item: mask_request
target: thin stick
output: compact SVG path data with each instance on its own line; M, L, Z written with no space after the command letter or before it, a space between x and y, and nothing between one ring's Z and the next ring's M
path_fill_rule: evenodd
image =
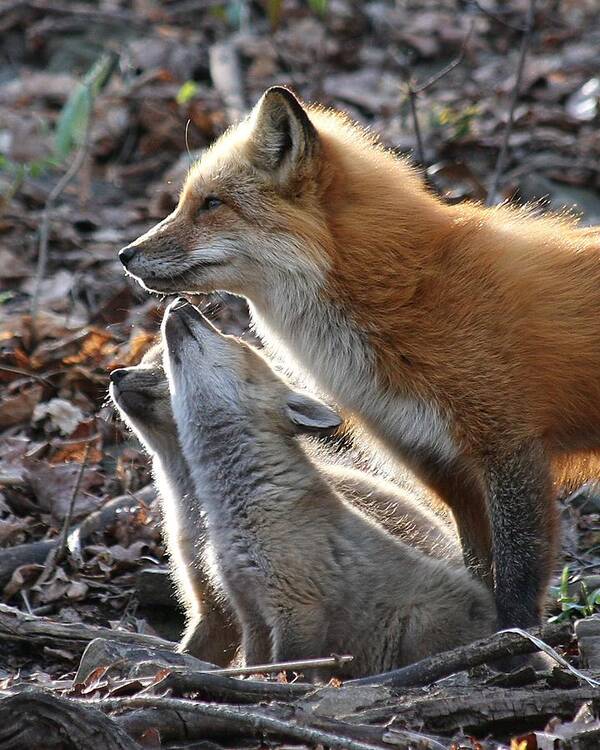
M71 495L68 509L64 519L57 550L56 562L60 561L64 555L67 546L68 534L71 523L75 503L81 484L88 460L92 441L96 439L96 435L86 441L83 458L81 462L80 467L74 487Z
M567 662L557 651L542 640L534 635L520 628L514 627L498 631L501 633L514 633L528 639L540 650L545 653L553 659L564 669L570 672L582 681L593 687L600 687L600 681L594 679L587 676Z
M48 250L50 214L55 202L80 170L85 162L89 147L89 138L91 129L92 113L90 108L83 140L73 161L68 169L54 187L48 196L44 209L40 231L38 255L35 282L31 305L31 327L35 339L35 325L38 313L41 285L46 273Z
M418 119L416 102L417 98L417 92L413 87L410 81L407 86L407 91L411 113L411 117L413 122L413 127L415 132L417 149L417 157L419 162L425 170L426 166L425 155L423 140Z
M26 370L21 368L4 365L0 365L0 371L21 375L28 378L46 385L51 385L50 381L46 378L42 376L32 373Z
M470 26L464 39L459 53L457 57L437 73L432 76L423 83L415 88L415 93L420 94L436 83L461 64L466 53L466 49L472 34L474 26L474 22L471 22Z
M79 445L77 444L87 443L88 445L101 437L100 433L96 432L94 434L84 438L75 438L63 440L57 439L53 444L53 446L60 448L66 447L72 445Z
M472 22L461 46L460 52L456 58L438 72L426 80L424 83L416 85L409 74L407 78L406 85L406 92L408 97L416 140L418 160L422 167L426 168L424 144L417 114L417 100L418 96L432 86L457 67L463 61L468 43L471 37L474 26Z
M345 685L370 684L384 685L390 687L411 687L428 685L448 675L508 656L530 653L538 649L538 643L542 640L546 646L568 642L573 632L569 623L548 624L533 631L534 640L520 632L500 631L488 637L443 653L436 654L404 667L389 672L348 681Z
M230 705L223 705L170 698L162 696L156 698L150 697L116 698L84 700L71 699L82 705L95 707L103 711L120 711L130 708L159 708L172 711L180 717L186 713L225 722L231 729L256 734L265 733L271 736L300 740L312 746L319 744L332 748L338 748L348 750L381 750L382 746L351 739L347 736L300 723L296 718L288 721L257 711L252 711ZM346 729L342 723L334 721L330 722L340 731Z
M495 12L489 10L482 6L479 0L471 0L472 4L484 15L490 18L496 22L512 30L524 33L527 27L519 26L515 25L507 21Z
M59 538L56 546L51 549L44 564L44 568L36 582L35 586L40 586L49 578L55 569L57 564L61 561L67 548L68 534L74 508L75 501L80 488L89 455L91 440L87 440L84 454L71 495L67 512L63 524Z
M508 148L509 139L514 125L514 115L520 92L526 56L529 48L535 20L535 8L536 0L529 0L529 5L525 29L522 37L517 70L515 84L512 93L507 124L504 133L493 176L488 193L486 205L495 205L500 179L503 172Z
M334 656L326 658L318 658L299 661L277 662L275 663L236 668L225 668L208 671L210 674L217 675L240 676L245 675L273 673L284 671L300 671L306 669L312 669L322 667L336 667L351 662L354 657L350 655L345 655L341 656Z

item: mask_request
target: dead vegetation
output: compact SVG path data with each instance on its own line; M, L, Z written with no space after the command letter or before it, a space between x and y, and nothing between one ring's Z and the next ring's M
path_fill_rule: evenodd
M600 744L598 688L564 668L538 673L528 666L507 677L495 675L460 654L441 659L446 668L408 686L330 686L315 692L311 685L206 674L194 660L173 655L165 639L177 640L182 625L164 571L166 561L147 459L105 403L109 370L137 362L156 332L164 304L125 280L116 252L172 209L192 154L205 147L272 83L289 83L302 97L335 106L378 131L400 153L416 149L430 184L450 201L486 198L490 189L502 198L537 199L547 195L552 207L578 205L587 223L600 223L600 81L597 74L600 39L596 0L538 0L527 33L529 0L465 2L257 2L209 1L0 2L0 190L0 583L4 605L0 612L0 741L2 748L59 747L257 747L262 744L346 747L499 748L594 748ZM564 556L572 580L598 571L599 503L592 487L564 502ZM568 627L543 636L589 678L600 673L597 624L585 622L574 640ZM599 581L592 576L585 590L565 578L559 596L564 619L594 613ZM217 314L224 329L239 333L248 327L247 313L241 301L227 298ZM102 82L90 73L108 53L113 68ZM528 35L518 91L514 86L524 32ZM93 657L80 663L82 650L95 637ZM510 132L505 128L516 89ZM506 155L495 175L504 138Z

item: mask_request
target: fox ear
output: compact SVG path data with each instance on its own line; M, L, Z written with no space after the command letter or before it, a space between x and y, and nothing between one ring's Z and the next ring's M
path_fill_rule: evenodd
M258 168L280 173L280 177L284 179L292 175L309 159L315 154L318 143L318 134L308 115L294 95L286 88L275 86L267 90L255 107L251 115L253 123L251 138L253 149L253 160Z
M300 432L311 433L331 433L341 425L342 419L334 410L321 401L302 393L293 391L288 397L286 407L287 416Z

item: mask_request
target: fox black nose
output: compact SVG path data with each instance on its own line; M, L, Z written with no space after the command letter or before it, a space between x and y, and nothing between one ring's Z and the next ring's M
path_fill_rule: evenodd
M119 254L119 258L124 267L126 268L128 264L132 259L138 251L138 247L134 245L129 245L120 250Z
M109 378L112 383L117 384L126 376L127 372L126 368L119 368L114 370L110 373Z

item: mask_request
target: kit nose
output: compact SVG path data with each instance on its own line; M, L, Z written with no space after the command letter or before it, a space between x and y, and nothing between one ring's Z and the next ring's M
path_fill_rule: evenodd
M119 254L119 258L122 264L126 267L138 251L138 246L130 245L120 250Z
M126 376L127 372L125 368L120 368L112 371L109 376L111 383L117 384Z

